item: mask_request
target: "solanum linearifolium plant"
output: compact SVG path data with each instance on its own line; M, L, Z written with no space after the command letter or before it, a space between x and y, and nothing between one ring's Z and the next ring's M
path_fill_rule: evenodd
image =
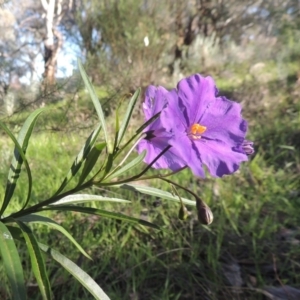
M94 201L131 202L127 200L97 195L83 194L84 190L92 186L105 187L113 186L179 202L179 219L187 218L185 205L196 206L200 222L208 226L213 220L211 209L194 192L168 178L186 168L190 168L195 175L201 177L205 177L204 164L211 176L218 177L234 173L242 161L246 161L248 156L253 153L253 144L245 139L248 123L242 118L240 105L223 97L219 97L213 79L196 74L180 81L176 89L168 91L162 87L149 86L146 92L143 107L145 122L128 140L124 140L134 107L139 97L140 90L136 91L130 100L125 114L121 121L117 108L115 132L113 136L109 135L101 105L80 61L79 69L86 88L92 100L100 122L88 137L58 189L50 198L44 199L35 204L31 205L31 194L33 182L29 163L26 156L26 150L37 119L44 109L39 109L30 114L16 137L1 121L1 126L14 143L13 156L7 179L5 194L0 204L0 251L4 267L11 289L11 299L26 299L26 288L22 264L15 241L22 241L17 245L26 246L31 262L31 266L43 299L53 299L44 257L46 255L52 258L71 274L97 299L105 300L109 298L97 283L84 270L51 246L40 243L29 224L38 223L57 230L70 240L79 251L89 259L91 258L67 230L50 218L42 215L43 211L73 211L97 215L157 228L155 224L119 213L84 206L84 203ZM28 188L25 192L21 210L7 214L6 210L14 200L13 195L18 182L20 172L25 169L28 180ZM170 183L171 193L155 188L135 184L133 181L158 178ZM125 172L135 167L143 161L148 165L141 171L130 177L121 177ZM147 172L150 168L161 169L170 169L171 173L147 176ZM192 196L193 200L180 197L180 189L187 191ZM76 187L68 188L69 181L77 179ZM129 160L130 154L136 149L137 154L135 158ZM104 159L98 161L101 154Z

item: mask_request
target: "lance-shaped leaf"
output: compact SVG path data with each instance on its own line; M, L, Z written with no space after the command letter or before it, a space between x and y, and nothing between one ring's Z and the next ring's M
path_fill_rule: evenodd
M116 148L117 150L118 140L118 135L120 127L119 120L119 110L120 106L119 104L115 110L115 135L113 147L114 151L113 151L114 153Z
M72 261L63 255L59 252L43 244L39 243L39 247L45 252L52 256L52 258L58 262L60 264L72 275L95 297L95 299L100 300L110 300L110 299L96 282L84 271L77 265Z
M150 227L157 229L159 229L159 227L158 226L154 224L141 219L136 218L124 215L124 214L114 212L110 212L105 210L87 207L69 205L61 206L61 205L57 207L53 206L40 209L43 210L52 210L69 211L73 211L85 213L90 214L97 215L110 218L119 220L135 224L138 224Z
M156 188L134 184L129 184L125 183L127 184L115 185L112 187L116 187L141 193L157 197L168 200L175 201L181 203L181 201L185 204L193 206L197 206L195 201L184 198L181 197L181 200L177 197L168 192L166 192Z
M84 203L93 201L108 202L109 202L130 203L131 201L126 200L117 198L113 198L104 196L93 195L85 194L73 194L75 195L70 195L63 198L52 204L50 205L66 205L73 204Z
M117 143L119 145L123 138L128 126L130 120L136 103L139 97L140 92L140 88L136 90L129 103L123 120L122 119L122 123L118 132L118 136Z
M20 228L14 226L6 225L7 228L11 234L13 238L14 239L19 241L23 241L24 243L24 237L22 231L21 232Z
M17 220L24 222L37 223L51 227L59 231L67 237L77 248L83 255L90 259L92 259L91 258L82 247L78 243L66 229L53 220L47 217L35 214L31 214L18 218Z
M118 167L107 177L105 179L106 182L116 177L121 175L127 171L134 168L135 167L142 162L146 155L146 151L144 151L129 163L126 165L122 167Z
M110 171L113 165L114 157L114 155L112 154L108 154L106 158L105 167L104 173L101 178L100 181L102 181L102 180Z
M110 142L107 130L103 111L99 100L97 96L93 86L90 81L85 71L81 61L82 60L78 59L78 64L80 73L84 82L85 86L88 91L93 103L99 118L101 124L103 129L105 140L107 144L109 154L110 153L114 152L113 151L111 142Z
M23 125L20 131L16 140L13 134L9 130L3 123L0 124L3 128L8 134L14 142L15 144L14 154L12 159L7 182L5 194L3 203L0 211L0 215L2 215L7 207L14 192L18 179L20 175L21 169L23 162L24 162L27 171L28 179L28 191L26 200L23 206L25 208L30 198L32 185L32 179L30 169L26 159L25 155L28 145L29 140L33 130L35 124L38 117L45 109L41 108L31 113Z
M23 233L24 239L25 239L28 251L31 261L31 265L34 275L36 279L42 296L44 300L51 300L51 289L49 280L43 256L41 252L36 238L29 227L20 221L16 220L16 221Z
M76 157L68 173L64 179L61 185L55 194L56 195L58 195L66 186L72 178L76 175L82 164L86 159L92 148L98 136L101 129L101 125L99 124L97 128L93 131L86 141L84 145L77 156Z
M30 197L32 185L32 178L30 168L26 158L23 150L17 140L8 128L1 122L0 121L0 126L3 128L13 141L15 145L15 149L14 154L19 160L17 161L22 165L23 161L26 168L28 179L28 187L27 198L23 207L24 208L28 202ZM9 172L7 181L5 194L3 202L1 208L0 212L0 216L3 214L9 203L13 195L16 185L18 179L21 171L21 165L16 169L13 165L14 164L11 164ZM14 162L14 157L13 160Z
M0 251L2 258L2 262L10 284L12 292L12 299L17 300L26 300L26 292L25 288L23 270L20 258L13 238L11 234L6 225L0 222Z
M105 142L99 144L94 146L88 155L85 161L83 169L78 182L78 186L82 184L86 178L90 173L95 165L103 149L105 148L106 144Z

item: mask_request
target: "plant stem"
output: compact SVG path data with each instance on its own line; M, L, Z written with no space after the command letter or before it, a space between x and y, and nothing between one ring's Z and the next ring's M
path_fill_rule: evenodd
M73 194L77 192L92 186L94 181L90 180L78 187L76 187L59 195L56 195L50 198L45 200L25 209L12 214L1 221L5 221L5 219L12 218L17 218L36 212L41 208L47 205L48 205L52 204L61 199L65 197Z

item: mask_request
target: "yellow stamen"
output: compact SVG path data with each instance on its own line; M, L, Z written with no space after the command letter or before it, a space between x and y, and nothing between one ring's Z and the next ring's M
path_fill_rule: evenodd
M197 123L193 124L190 128L189 135L192 139L201 139L201 134L202 134L206 131L207 127L205 126L203 126Z

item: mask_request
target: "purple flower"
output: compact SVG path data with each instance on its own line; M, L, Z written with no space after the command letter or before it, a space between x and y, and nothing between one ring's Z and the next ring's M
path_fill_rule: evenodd
M162 126L161 122L161 118L158 118L147 127L144 131L146 133L146 137L141 140L137 146L138 153L140 153L144 150L148 150L146 156L144 160L145 163L149 164L164 150L169 146L168 142L172 135L165 130ZM156 114L166 108L169 100L170 94L167 90L162 87L149 86L146 91L145 98L143 105L143 109L145 117L145 121L147 121ZM168 168L174 171L179 169L185 166L184 162L176 153L176 148L171 148L164 154L151 166L158 169L166 169Z
M241 117L241 105L225 98L217 96L218 91L212 78L196 74L180 81L177 87L169 92L161 87L149 87L144 105L146 120L161 110L160 118L148 127L147 131L153 134L141 142L138 149L139 152L146 148L148 152L145 162L149 163L150 157L154 158L168 145L173 146L156 163L155 168L168 168L175 170L185 165L192 169L193 173L198 176L205 177L204 164L212 176L218 177L235 172L239 168L240 162L248 160L247 155L254 153L252 142L245 140L247 128L247 122Z

